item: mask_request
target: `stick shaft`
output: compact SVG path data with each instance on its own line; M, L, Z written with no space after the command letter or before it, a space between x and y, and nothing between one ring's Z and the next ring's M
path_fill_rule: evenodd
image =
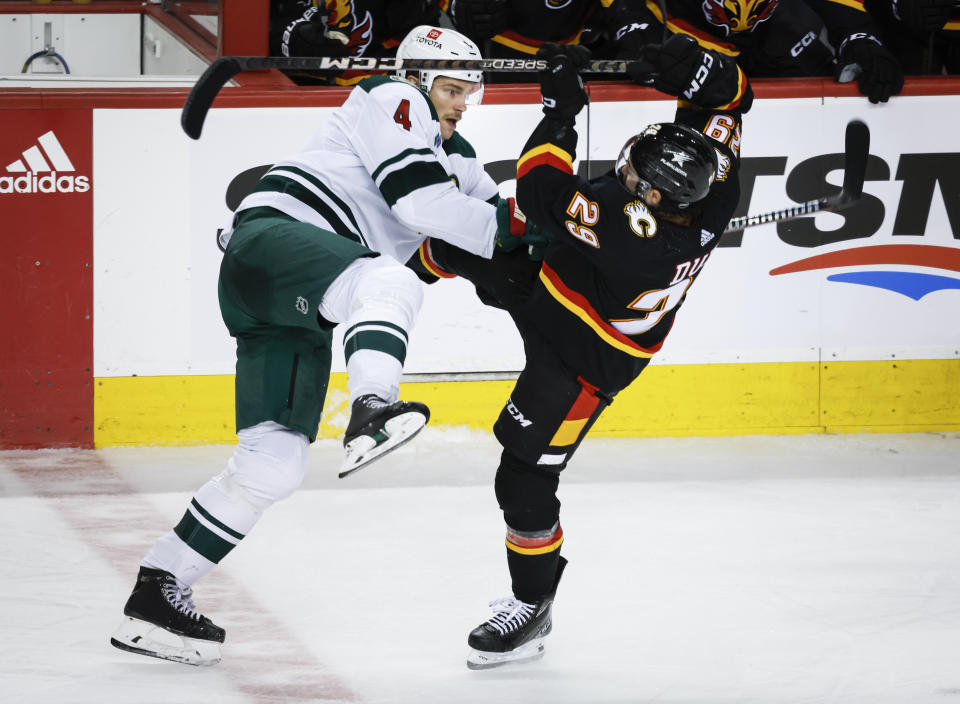
M363 71L434 70L452 70L498 72L535 72L548 69L547 61L543 59L413 59L362 57L222 57L213 63L229 62L240 67L240 71L273 69L286 70L301 70L317 72ZM592 60L584 67L583 72L594 73L626 74L626 61L614 60Z
M318 72L428 70L503 72L536 72L547 68L547 61L543 59L414 59L355 57L221 57L210 64L197 81L187 98L181 116L181 125L187 135L194 139L199 139L207 112L222 87L237 74L251 70L292 70ZM583 71L593 73L626 74L626 61L597 60L589 62Z
M818 199L805 202L799 205L775 211L747 216L743 216L731 219L724 233L739 231L748 227L794 219L830 208L824 207L826 199Z

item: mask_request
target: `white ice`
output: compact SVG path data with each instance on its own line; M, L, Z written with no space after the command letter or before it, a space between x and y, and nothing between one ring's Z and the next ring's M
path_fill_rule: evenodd
M249 537L195 588L199 608L228 630L223 662L211 668L194 668L120 652L108 645L145 549L180 518L193 491L225 465L231 446L0 452L0 629L5 645L0 664L0 702L181 704L325 702L448 704L791 703L960 704L960 434L938 434L587 440L561 479L563 554L571 560L558 594L544 660L476 673L465 668L466 634L488 616L487 601L508 595L503 522L491 486L500 448L489 435L428 429L414 442L344 481L336 478L342 450L336 441L321 441L312 449L309 476L299 492L271 509Z

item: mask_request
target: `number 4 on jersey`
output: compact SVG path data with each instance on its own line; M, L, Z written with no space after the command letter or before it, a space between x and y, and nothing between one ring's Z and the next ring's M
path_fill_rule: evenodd
M405 130L410 131L411 127L410 114L410 103L408 99L402 99L394 115L394 121L401 125Z

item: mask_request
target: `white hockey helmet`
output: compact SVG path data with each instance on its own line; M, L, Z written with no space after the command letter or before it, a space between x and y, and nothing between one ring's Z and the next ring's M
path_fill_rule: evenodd
M397 50L397 59L464 59L478 60L483 59L476 44L464 35L451 29L426 25L420 25L409 32L400 43ZM422 88L429 93L435 77L443 76L472 83L476 85L465 101L469 104L480 104L483 93L483 71L437 70L404 70L397 72L401 77L411 72L415 74Z

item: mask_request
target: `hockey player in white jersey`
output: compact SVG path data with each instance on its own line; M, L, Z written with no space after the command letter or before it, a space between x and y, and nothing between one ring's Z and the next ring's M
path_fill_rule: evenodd
M225 631L195 610L191 587L239 544L270 505L290 495L303 480L309 446L316 436L330 372L332 329L341 323L352 413L344 438L346 453L342 477L412 438L430 418L425 404L397 400L409 334L423 298L419 279L403 265L428 237L442 239L487 259L497 247L510 250L525 242L523 218L504 200L455 129L468 106L482 96L482 74L466 72L418 72L414 75L364 78L300 154L276 163L239 205L232 224L220 239L225 251L219 278L219 300L224 321L237 342L236 421L239 443L225 470L197 490L178 525L157 540L141 563L134 589L124 608L125 619L110 642L123 650L195 665L218 663ZM456 31L419 26L400 44L400 58L481 58L475 45Z

